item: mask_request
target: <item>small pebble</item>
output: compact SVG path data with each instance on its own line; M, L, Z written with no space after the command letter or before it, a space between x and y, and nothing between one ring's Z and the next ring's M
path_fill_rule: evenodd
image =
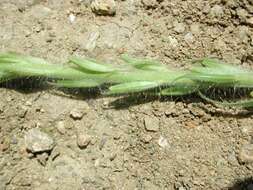
M78 132L77 135L77 145L80 146L78 147L82 149L87 148L88 144L89 145L91 141L91 136L88 135L84 133L80 132Z
M107 141L107 137L104 135L103 135L99 143L99 148L101 151L104 147Z
M178 46L178 42L177 39L171 36L168 36L168 40L169 44L172 48L174 48Z
M190 27L190 30L192 34L196 35L200 34L201 30L200 29L200 25L196 23L194 25L193 23Z
M69 16L69 19L70 23L74 23L76 19L76 17L72 12Z
M157 118L149 117L151 116L146 116L144 119L144 125L146 130L150 132L157 132L159 129L159 120Z
M117 156L118 155L114 152L110 154L109 157L110 162L111 161L115 160L115 159Z
M208 2L204 7L203 6L202 12L206 14L210 12L211 7L210 6Z
M97 42L98 38L99 40L100 35L99 31L93 31L89 33L88 33L84 40L81 41L83 42L80 42L81 47L85 50L88 51L92 51L96 48Z
M183 33L185 30L185 25L182 23L175 22L174 25L174 31L176 31L178 33Z
M189 129L193 129L198 127L198 124L194 121L189 121L185 122L185 125L184 126Z
M30 159L34 158L34 154L30 153L28 153L27 156L28 159Z
M241 127L240 128L240 129L243 135L246 136L253 135L253 126L251 125L245 125Z
M11 144L18 144L18 139L16 135L12 136L12 137L10 141Z
M91 8L94 13L98 15L102 15L106 16L107 15L112 16L116 14L116 4L114 0L94 0L91 4Z
M241 8L237 9L236 13L237 11L237 16L239 17L241 21L246 21L248 13L245 9Z
M79 109L75 109L77 108L73 109L70 113L70 117L76 120L78 120L82 119L82 118L84 115L85 114L83 110Z
M31 107L33 105L31 101L29 101L29 100L25 102L25 106Z
M223 7L222 7L219 5L215 5L215 6L211 8L210 12L211 16L221 18L224 14Z
M159 146L163 148L165 148L169 146L167 139L162 136L161 135L158 141Z
M47 134L43 132L36 128L32 129L31 129L26 133L25 138L25 145L27 150L33 153L36 153L50 151L54 148L55 144L54 140Z
M20 106L22 107L19 107L17 113L16 111L17 115L21 118L24 118L26 115L28 111L28 108L24 106Z
M4 143L0 143L0 152L3 152L8 150L10 146L9 142L8 141L4 141Z
M190 31L189 33L188 33L184 36L184 40L188 43L192 43L194 41L194 37Z
M142 141L145 143L149 143L152 139L152 136L148 134L144 134L142 137Z
M113 136L114 141L115 140L119 140L121 137L121 133L119 132L115 132Z
M226 43L222 40L224 39L218 39L214 41L214 45L215 44L213 48L214 48L214 50L220 51L224 51L226 48Z
M59 121L58 123L57 121L56 127L57 131L61 134L62 134L62 135L66 133L66 130L64 121Z
M253 144L246 144L242 146L240 151L239 154L238 158L241 163L252 163L253 161Z
M243 43L248 43L249 37L249 31L248 27L244 26L241 26L239 27L238 36Z

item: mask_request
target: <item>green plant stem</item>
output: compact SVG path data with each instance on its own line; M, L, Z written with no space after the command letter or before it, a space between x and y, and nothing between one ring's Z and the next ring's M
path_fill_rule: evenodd
M99 63L91 59L75 58L71 58L66 65L53 64L49 63L42 59L34 57L20 55L13 53L4 53L0 55L0 82L2 82L17 78L26 77L43 77L56 79L54 85L62 87L73 88L86 88L99 86L103 84L108 84L109 88L106 94L120 94L147 91L157 88L159 92L154 93L165 96L174 96L187 95L198 91L201 98L211 101L213 101L200 92L207 91L210 87L215 88L217 87L226 89L229 88L253 88L253 72L239 67L222 63L220 61L211 59L204 59L196 61L196 64L190 70L172 70L161 64L152 60L131 58L127 56L123 56L125 64L115 67L112 65ZM235 102L221 104L226 105L248 107L253 107L252 99Z

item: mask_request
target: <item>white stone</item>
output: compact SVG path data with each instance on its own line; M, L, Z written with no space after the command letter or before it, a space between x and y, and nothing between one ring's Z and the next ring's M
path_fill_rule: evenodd
M74 23L76 19L76 16L75 15L71 13L69 16L69 21L72 23Z
M163 148L165 148L169 146L169 144L167 140L167 139L162 136L161 135L158 141L159 146Z
M171 36L168 36L168 40L169 44L172 48L174 48L178 46L178 42L177 39Z
M43 132L36 128L35 128L28 131L25 136L25 142L26 148L27 150L33 152L31 153L36 153L41 152L50 151L54 148L55 144L53 139L47 134Z

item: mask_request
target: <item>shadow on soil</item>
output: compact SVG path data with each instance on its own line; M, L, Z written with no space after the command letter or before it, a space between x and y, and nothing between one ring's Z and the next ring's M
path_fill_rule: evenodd
M126 109L132 106L139 105L155 101L166 102L178 102L180 101L186 103L198 103L202 100L199 98L197 98L193 96L189 96L173 97L167 96L169 97L162 97L155 95L147 95L144 93L142 94L131 94L119 97L115 100L110 103L110 105L116 109Z
M14 89L18 91L19 92L27 94L44 90L48 89L48 86L46 82L46 79L42 78L24 78L20 79L15 79L8 81L0 83L0 87L3 88Z
M69 97L80 100L87 100L101 98L102 96L105 97L103 94L108 87L109 86L104 86L93 88L86 89L80 88L72 88L74 89L55 87L49 83L54 81L43 78L36 78L33 77L29 78L16 79L0 84L0 87L5 88L14 89L21 93L27 94L45 90L50 90L54 89L64 93L55 93L60 96ZM175 97L169 96L165 97L161 97L157 95L152 95L145 93L135 93L131 94L117 96L109 96L112 97L116 97L116 99L111 101L109 105L111 108L118 109L127 109L132 106L139 105L154 101L167 102L171 101L174 102L183 102L187 104L194 103L199 103L205 101L196 95L198 94L193 94L185 96ZM220 116L229 118L232 117L242 118L251 116L253 113L252 109L247 110L245 109L234 112L228 111L222 108L210 110L210 107L202 106L201 105L201 109L213 116ZM214 99L218 99L221 101L232 97L236 99L244 96L250 92L244 89L240 89L235 92L231 89L220 91L220 89L211 89L205 93L207 94L211 94L210 98Z
M252 190L253 188L253 178L251 177L248 178L239 180L235 182L232 186L227 189L229 190Z

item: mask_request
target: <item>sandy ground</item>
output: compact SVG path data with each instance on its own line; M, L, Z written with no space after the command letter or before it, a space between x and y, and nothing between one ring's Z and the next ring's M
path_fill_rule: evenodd
M132 97L117 97L107 98L97 95L94 90L67 92L57 89L34 88L40 81L27 85L22 81L11 86L0 88L0 190L48 190L75 190L111 189L122 190L149 190L164 189L171 190L226 189L235 190L239 189L252 190L253 162L253 118L251 114L236 114L227 110L217 109L197 99L188 98L183 99ZM221 58L227 62L248 67L253 67L253 4L251 0L212 0L208 1L198 0L134 0L116 1L116 14L112 16L100 16L92 12L89 1L67 0L0 0L0 52L14 51L28 55L39 56L57 64L63 63L71 55L87 56L108 62L117 63L121 54L126 53L133 56L154 58L169 66L180 68L190 66L189 60L208 56Z

